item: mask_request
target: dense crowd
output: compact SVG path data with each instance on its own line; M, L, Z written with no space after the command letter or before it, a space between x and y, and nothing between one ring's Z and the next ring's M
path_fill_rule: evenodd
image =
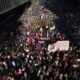
M52 13L51 13L47 10L40 6L36 8L38 8L39 8L39 10L37 9L37 11L33 9L37 6L35 5L34 4L34 8L33 5L32 8L29 8L29 12L32 14L26 13L23 14L25 15L21 17L24 18L20 21L22 21L22 24L20 24L18 30L17 28L16 32L10 32L8 36L7 37L6 41L0 45L0 80L80 80L80 49L75 46L70 40L69 50L65 51L61 51L58 49L54 52L48 50L48 45L53 44L58 41L60 41L69 40L64 33L64 32L57 30L55 24L51 23L50 22L53 21L51 22L55 21L52 19L58 18L54 13L54 16L52 16ZM37 22L35 21L36 19L40 21L41 22ZM49 21L50 24L48 24L47 21ZM49 13L45 15L45 13ZM49 20L49 16L51 20ZM34 13L38 12L37 13L37 14ZM40 18L41 20L41 21L39 20ZM33 14L32 16L30 15ZM31 22L34 21L36 22ZM23 24L26 23L25 25Z
M79 56L79 50L76 49L76 47L70 46L70 47L69 51L63 51L57 50L57 51L53 53L48 51L48 44L51 44L59 40L67 40L66 36L62 33L60 32L56 29L52 29L47 27L39 28L34 32L30 32L26 30L25 29L20 27L21 28L17 30L17 34L14 41L14 38L11 43L9 40L4 43L4 45L1 45L0 54L0 79L3 80L79 80L80 78L80 66L79 61L80 63ZM43 37L47 38L48 37L50 39L41 39L41 37ZM44 35L45 33L45 36Z

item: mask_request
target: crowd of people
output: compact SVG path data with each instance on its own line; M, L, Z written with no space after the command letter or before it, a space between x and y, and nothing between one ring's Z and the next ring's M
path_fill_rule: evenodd
M62 51L58 50L55 52L50 52L48 51L48 47L47 45L55 42L59 40L61 41L63 40L67 40L66 36L62 33L60 32L56 29L51 29L52 27L50 29L45 27L39 28L34 32L30 32L26 30L22 27L23 28L19 27L21 28L17 30L17 34L15 38L11 41L13 42L7 41L2 45L1 44L0 51L0 79L3 80L79 80L80 78L80 66L79 61L80 63L79 56L79 50L76 49L76 47L70 46L70 47L69 51ZM42 39L42 37L45 38L50 38L48 39ZM45 37L44 35L45 33ZM12 34L11 35L12 37Z
M18 30L17 28L16 32L10 32L9 36L8 34L8 40L7 38L5 42L0 45L0 80L80 80L80 49L75 46L70 40L69 50L65 51L61 51L58 49L54 52L48 50L48 46L49 44L53 44L58 41L60 41L69 40L64 33L65 32L60 31L56 28L55 24L46 24L48 23L41 24L39 27L37 24L35 25L30 24L29 28L26 23L25 26L22 22L22 24L20 24ZM43 20L40 22L44 22L44 15L43 13L41 20ZM25 22L27 23L27 21L26 20L22 21ZM47 22L48 19L46 19L46 22ZM33 27L30 27L31 26L35 26ZM45 9L43 8L42 8L43 10ZM29 15L28 17L30 18ZM34 12L36 12L35 10ZM51 23L51 20L50 21Z

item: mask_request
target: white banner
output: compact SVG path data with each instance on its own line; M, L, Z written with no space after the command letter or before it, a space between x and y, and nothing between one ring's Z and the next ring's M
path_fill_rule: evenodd
M51 47L49 44L48 49L48 51L51 52L51 51L54 52L58 50L63 51L68 51L69 49L69 43L71 42L67 41L57 41L57 42L51 45Z

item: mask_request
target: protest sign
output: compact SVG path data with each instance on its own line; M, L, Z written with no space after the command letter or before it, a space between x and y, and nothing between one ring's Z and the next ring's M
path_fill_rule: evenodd
M65 51L69 50L69 41L57 41L57 42L52 45L61 51Z
M62 51L66 51L69 50L69 41L57 41L57 42L53 44L48 46L49 49L48 49L51 53L51 51L54 52L58 50Z

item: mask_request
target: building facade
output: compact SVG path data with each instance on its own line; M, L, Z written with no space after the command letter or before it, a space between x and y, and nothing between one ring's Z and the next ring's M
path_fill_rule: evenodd
M0 14L2 14L9 11L10 10L15 8L31 0L0 0Z

